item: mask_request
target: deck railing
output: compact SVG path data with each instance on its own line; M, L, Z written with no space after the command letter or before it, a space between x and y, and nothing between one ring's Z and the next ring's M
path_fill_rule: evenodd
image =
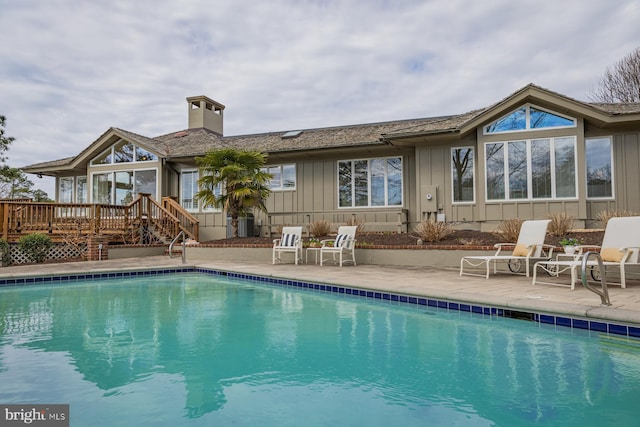
M105 235L116 241L120 240L124 243L139 243L142 227L148 227L158 237L172 240L183 228L189 236L197 240L198 236L197 220L193 218L195 225L191 223L188 215L178 216L171 212L181 213L181 206L172 206L172 212L167 209L147 194L140 194L131 204L122 206L116 205L64 203L47 203L26 201L0 200L0 217L1 237L7 241L16 241L25 234L42 233L50 235L54 241L61 240L70 233L82 235L97 234Z

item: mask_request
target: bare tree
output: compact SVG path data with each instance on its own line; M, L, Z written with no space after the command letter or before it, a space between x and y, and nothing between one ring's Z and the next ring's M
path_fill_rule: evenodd
M589 97L592 101L601 102L621 102L625 103L640 102L640 46L623 58L615 63L613 67L607 68L598 85L592 92Z

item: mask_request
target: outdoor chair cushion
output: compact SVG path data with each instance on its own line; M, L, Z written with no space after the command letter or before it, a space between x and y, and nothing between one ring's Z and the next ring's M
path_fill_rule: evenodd
M600 253L601 257L604 262L615 262L619 263L622 259L625 252L620 250L616 248L603 248Z
M512 255L515 256L526 256L528 255L530 250L528 245L522 244L517 244L514 249Z
M350 236L347 234L338 234L336 238L334 243L334 247L338 247L342 246L343 242L346 242L349 238Z
M281 242L281 246L291 247L296 246L297 240L297 235L293 234L283 234L282 237Z

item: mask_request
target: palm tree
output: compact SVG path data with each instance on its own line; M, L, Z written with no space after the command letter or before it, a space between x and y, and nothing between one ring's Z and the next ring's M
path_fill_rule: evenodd
M204 157L196 157L195 161L203 173L198 181L199 189L195 196L199 200L203 201L204 205L224 209L231 218L232 236L238 238L238 217L247 215L253 209L258 209L263 212L267 212L265 202L271 191L267 185L272 176L262 170L266 162L267 155L261 152L240 150L229 148L208 151Z

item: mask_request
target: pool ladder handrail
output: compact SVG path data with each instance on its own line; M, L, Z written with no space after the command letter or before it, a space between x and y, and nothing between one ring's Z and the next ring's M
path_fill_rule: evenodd
M186 238L185 240L186 235L185 235L184 231L181 231L172 241L169 246L169 257L172 258L172 254L173 246L182 235L182 263L186 265Z
M581 280L584 287L588 290L595 293L600 296L601 300L601 305L611 306L611 304L608 292L608 289L606 281L606 275L602 259L600 253L590 251L585 253L582 259L581 272ZM600 280L602 288L601 290L593 287L588 283L587 278L586 272L588 260L592 254L596 259L598 264L598 268L600 273Z

